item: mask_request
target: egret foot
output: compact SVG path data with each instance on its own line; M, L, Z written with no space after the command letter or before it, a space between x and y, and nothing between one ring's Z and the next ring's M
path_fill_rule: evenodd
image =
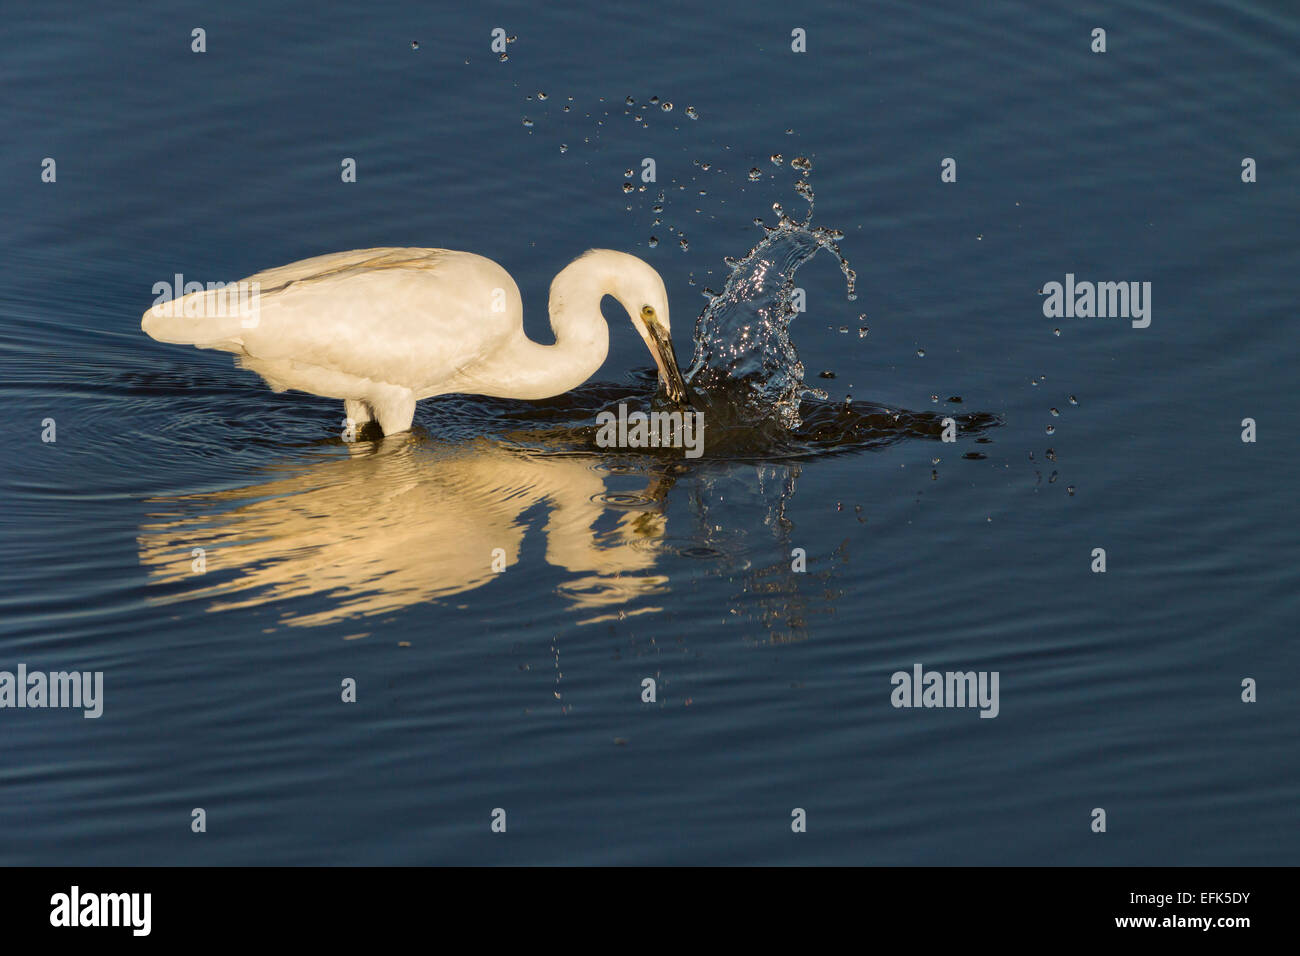
M351 421L358 430L366 424L374 420L374 416L370 407L364 400L346 399L345 404L345 417Z
M412 423L416 401L414 394L411 390L397 387L390 387L381 393L373 395L369 402L370 406L378 420L381 429L386 436L409 430Z

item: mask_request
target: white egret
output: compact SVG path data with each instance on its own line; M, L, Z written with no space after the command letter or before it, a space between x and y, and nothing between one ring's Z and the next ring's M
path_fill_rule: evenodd
M233 352L238 366L258 373L275 392L293 389L344 400L346 416L359 426L375 419L386 435L410 429L416 400L442 394L465 393L534 400L561 394L582 384L601 366L608 353L608 327L599 307L607 294L622 304L652 355L669 399L681 403L689 396L671 342L667 293L659 273L635 256L604 249L587 251L556 275L550 287L549 310L555 345L542 345L524 336L521 294L509 273L490 259L466 252L424 248L372 248L319 256L255 274L226 288L197 291L154 306L142 316L142 330L158 341Z

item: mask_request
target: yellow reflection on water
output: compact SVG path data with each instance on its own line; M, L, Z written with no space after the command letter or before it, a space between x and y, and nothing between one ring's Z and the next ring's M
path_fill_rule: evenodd
M155 582L181 581L201 586L163 601L207 600L211 611L238 609L286 599L312 598L312 610L286 609L283 623L306 627L383 613L479 588L501 576L493 570L494 548L504 551L507 576L529 572L517 564L528 526L522 515L538 505L544 509L545 562L576 575L557 589L577 609L600 609L596 619L635 599L667 591L668 577L651 573L665 529L664 485L654 478L640 495L612 495L601 459L591 455L540 455L484 439L444 446L408 433L344 446L346 452L308 465L280 466L234 490L150 499L151 512L138 533L139 559ZM194 572L192 549L203 548L208 579Z

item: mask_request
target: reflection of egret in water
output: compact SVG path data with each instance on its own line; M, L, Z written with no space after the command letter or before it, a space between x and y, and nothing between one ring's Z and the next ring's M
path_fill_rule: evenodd
M536 573L518 565L531 509L543 508L546 564L570 573L553 589L584 615L574 623L590 623L658 611L669 590L668 564L699 574L741 575L748 595L764 594L764 628L797 632L813 609L806 584L824 574L824 567L790 575L788 507L801 466L795 459L882 448L904 439L938 440L942 417L869 405L804 400L800 427L776 437L747 424L712 426L704 459L685 460L679 448L635 455L596 447L594 416L603 404L635 403L644 391L594 384L543 406L452 399L441 410L462 419L473 409L479 417L474 427L503 436L450 443L431 441L423 429L370 442L339 443L266 469L241 488L150 499L151 513L139 530L139 558L156 582L179 585L157 601L208 600L213 611L310 598L310 611L287 603L283 619L290 625L318 625L378 614L477 589L493 581L492 550L500 548L510 573ZM958 417L961 436L977 436L997 421L989 415ZM667 493L677 484L682 502L681 527L668 534ZM190 567L195 546L206 551L207 574L199 578ZM646 483L636 492L615 490L630 483Z
M240 489L150 500L154 512L139 531L139 556L156 581L192 581L191 548L204 547L209 575L200 591L188 590L175 599L210 598L212 611L305 597L315 598L311 612L286 611L286 624L314 625L385 612L481 587L498 577L492 566L495 548L513 571L526 535L525 511L539 505L545 508L545 561L579 576L561 590L579 608L615 605L666 590L667 578L649 573L656 560L655 549L630 545L664 534L663 488L654 480L645 492L627 499L610 496L600 458L571 455L541 455L482 439L458 445L439 445L408 434L344 446L348 453L268 475Z

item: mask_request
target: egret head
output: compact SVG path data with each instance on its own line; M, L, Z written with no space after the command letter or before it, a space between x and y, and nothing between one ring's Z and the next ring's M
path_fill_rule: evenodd
M617 300L628 313L634 327L645 343L657 367L660 383L670 400L679 404L690 403L690 394L678 364L671 337L668 298L665 286L657 271L637 257L609 249L592 249L572 262L556 276L551 289L551 319L558 338L570 327L571 315L579 315L586 304L608 295ZM608 341L608 330L601 320L599 352L602 361ZM587 334L588 324L580 321L578 335Z
M634 327L645 343L658 369L660 384L671 401L678 404L689 402L689 391L679 367L672 340L667 292L662 279L656 270L635 256L617 253L618 264L613 276L611 291L628 312Z
M646 344L658 368L660 382L671 402L685 405L689 395L685 380L680 370L672 341L666 302L662 305L662 311L649 303L643 305L639 313L633 320L634 325Z

